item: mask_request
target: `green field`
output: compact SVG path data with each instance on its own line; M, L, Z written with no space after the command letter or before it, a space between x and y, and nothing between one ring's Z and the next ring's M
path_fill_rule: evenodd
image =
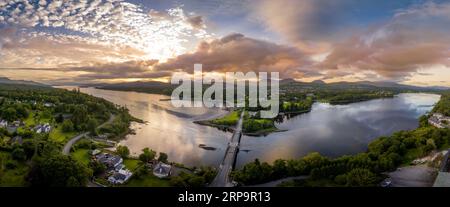
M133 171L139 166L140 162L140 160L134 159L124 159L123 164L124 162L125 167L131 171Z
M49 137L53 140L57 142L65 142L69 139L77 135L77 133L76 132L72 132L66 133L67 132L62 132L62 127L57 125L55 125L53 129L51 131L49 135ZM57 126L59 127L56 127Z
M214 124L220 125L224 125L231 126L236 125L240 117L239 118L240 112L238 111L234 111L221 118L215 119L211 121Z
M70 154L76 160L86 166L88 166L90 161L89 149L78 149Z

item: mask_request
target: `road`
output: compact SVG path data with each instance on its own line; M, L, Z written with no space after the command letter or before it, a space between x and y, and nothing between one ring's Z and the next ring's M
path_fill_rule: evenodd
M78 135L69 140L65 145L62 152L64 155L68 155L70 154L70 150L73 145L74 144L82 138L90 134L88 133L90 132L85 132L83 133ZM111 114L109 120L102 124L97 127L97 129L102 127L108 124L110 124L114 121L115 117L115 115Z
M394 187L432 187L434 180L436 176L436 169L431 168L425 165L418 165L414 166L410 166L399 168L395 171L388 174L392 182L391 186Z
M244 109L241 114L240 118L235 128L235 130L225 152L224 158L219 168L219 171L212 183L209 185L212 187L231 187L233 186L230 179L230 176L229 176L233 169L235 164L236 158L239 148L240 141L242 134L243 117L245 112Z

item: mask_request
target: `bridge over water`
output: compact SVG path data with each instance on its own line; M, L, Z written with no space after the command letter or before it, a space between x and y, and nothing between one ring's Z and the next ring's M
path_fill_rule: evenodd
M240 118L235 128L235 130L228 145L223 159L221 164L220 164L218 173L210 185L212 187L232 187L233 185L230 179L230 174L234 168L236 161L242 134L243 117L245 113L245 109L241 113Z

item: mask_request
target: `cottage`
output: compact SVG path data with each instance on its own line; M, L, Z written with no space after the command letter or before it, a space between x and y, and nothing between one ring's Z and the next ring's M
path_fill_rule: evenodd
M43 125L37 125L35 128L36 133L40 134L41 133L49 133L51 131L52 127L51 128L50 124L47 123Z
M5 120L0 120L0 128L6 128L8 126L8 122Z
M97 161L104 164L109 168L107 169L114 169L123 163L123 159L119 156L114 155L106 153L102 153L95 156Z
M112 175L109 178L108 176L108 181L113 184L122 184L129 180L132 175L132 173L128 170L124 169L120 169L122 170L117 171Z
M47 107L52 107L55 105L53 103L49 103L48 102L44 103L44 106Z
M171 175L172 167L171 165L165 164L161 162L159 162L155 167L153 171L153 174L157 177L161 178L165 178Z

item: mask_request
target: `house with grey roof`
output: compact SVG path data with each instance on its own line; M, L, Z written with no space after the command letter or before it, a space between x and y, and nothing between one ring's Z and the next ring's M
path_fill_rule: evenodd
M172 167L173 166L160 162L154 167L153 172L153 173L156 177L161 178L165 178L171 175Z

